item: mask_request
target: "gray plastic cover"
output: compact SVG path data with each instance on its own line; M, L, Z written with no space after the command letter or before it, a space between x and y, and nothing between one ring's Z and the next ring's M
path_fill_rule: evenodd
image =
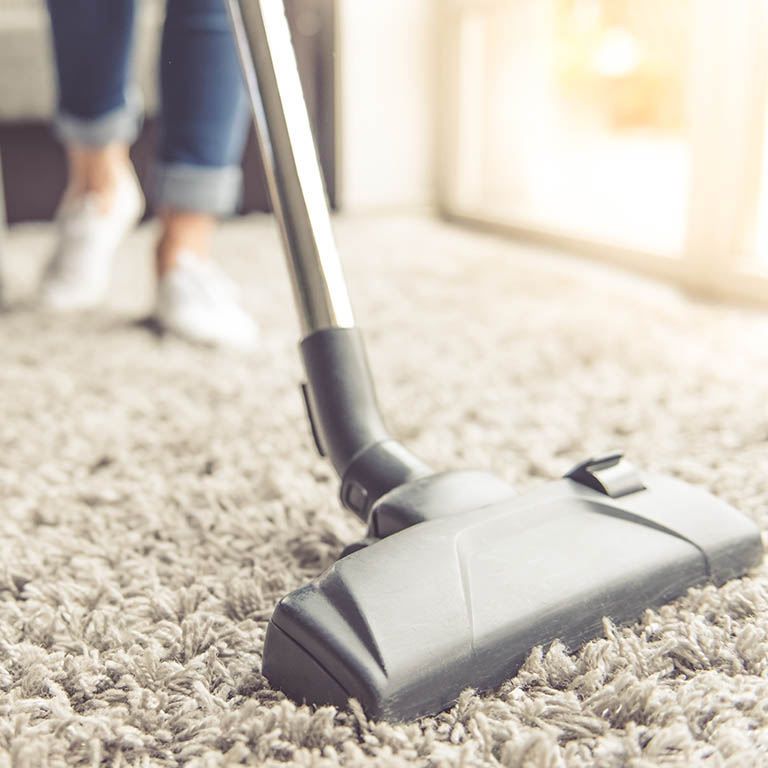
M522 496L460 514L415 525L341 559L317 579L280 600L268 627L262 669L270 683L298 701L344 705L348 698L358 698L369 716L403 721L444 709L466 688L492 689L513 675L533 647L559 638L572 650L601 633L604 615L620 623L638 619L644 609L671 601L692 586L710 582L720 585L762 561L763 549L759 531L746 517L704 491L668 477L643 473L643 489L615 498L570 478L551 483Z

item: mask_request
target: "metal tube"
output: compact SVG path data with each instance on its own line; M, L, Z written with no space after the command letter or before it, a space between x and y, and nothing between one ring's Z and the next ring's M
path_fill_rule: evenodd
M354 326L354 319L332 231L326 194L304 100L282 0L227 0L252 109L271 200L282 235L303 336L324 328L348 328Z

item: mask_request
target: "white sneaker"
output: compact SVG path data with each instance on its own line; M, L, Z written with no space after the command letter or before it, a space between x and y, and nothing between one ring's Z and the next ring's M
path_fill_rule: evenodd
M58 245L44 275L40 288L40 301L47 308L58 311L72 311L90 308L101 303L106 296L114 254L120 242L138 222L144 210L144 199L136 176L131 168L118 182L113 203L107 212L102 209L103 204L95 193L64 200L57 213Z
M197 343L244 349L254 347L258 334L255 322L241 306L238 288L230 278L210 259L201 259L191 252L183 251L178 255L177 264L159 279L155 318L164 329Z

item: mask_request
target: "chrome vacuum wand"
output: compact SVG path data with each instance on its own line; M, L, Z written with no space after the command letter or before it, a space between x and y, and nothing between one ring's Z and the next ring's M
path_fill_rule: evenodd
M303 337L323 328L352 328L355 323L332 231L325 189L304 100L288 26L282 1L242 2L238 0L228 1L254 118L270 196L283 238L302 329Z

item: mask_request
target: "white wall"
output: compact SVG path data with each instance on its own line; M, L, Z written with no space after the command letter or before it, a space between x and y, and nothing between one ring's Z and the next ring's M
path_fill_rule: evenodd
M436 28L437 0L337 0L337 93L338 167L339 201L345 211L376 211L431 208L435 202L435 104L437 32Z

